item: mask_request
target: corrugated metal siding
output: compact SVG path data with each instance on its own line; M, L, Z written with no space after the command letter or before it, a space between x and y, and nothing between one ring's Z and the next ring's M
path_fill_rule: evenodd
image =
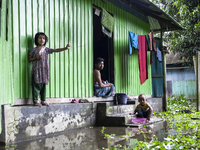
M140 35L149 34L149 24L118 8L109 2L105 3L101 1L91 0L45 0L41 1L37 0L32 0L28 1L24 0L12 0L12 20L11 24L13 24L12 30L13 44L12 48L13 52L14 76L14 98L31 98L30 74L32 65L28 61L28 55L32 47L34 47L34 36L38 31L45 32L49 38L49 41L46 46L48 47L55 48L63 47L68 43L72 44L70 50L64 52L52 54L49 59L50 67L50 81L47 87L47 97L92 97L93 95L92 77L93 61L93 20L92 16L93 13L92 4L102 7L114 15L115 20L114 31L115 78L115 84L117 92L124 92L130 95L137 95L141 93L148 94L152 94L151 79L151 68L149 64L149 79L142 85L140 85L139 75L138 56L137 51L134 51L132 55L128 56L128 30L136 33Z
M172 83L172 94L178 96L182 94L183 94L189 99L196 99L196 94L197 96L196 89L196 80L195 76L194 69L190 69L186 68L181 70L175 69L167 69L167 81L171 81Z
M139 35L143 35L148 34L150 29L149 24L141 20L121 9L120 9L109 2L105 3L99 1L99 5L96 2L96 0L94 0L95 5L96 5L103 7L108 11L113 14L115 20L114 31L114 51L115 73L115 82L116 92L121 93L121 92L126 93L130 95L137 95L142 93L151 95L152 93L151 80L151 67L149 63L149 79L142 85L140 85L139 72L138 55L138 51L133 51L133 55L128 55L128 32L129 30Z
M185 98L192 99L196 99L196 81L194 80L188 80L186 81L173 81L172 84L172 94L174 94L176 96L181 96L179 95L183 94L187 97Z
M154 52L153 55L153 63L151 64L152 74L153 75L163 75L163 62L160 63L157 58L156 54L158 53L156 52ZM162 48L162 44L161 39L155 38L156 46L157 47L161 50Z
M191 80L196 80L194 69L195 68L189 69L190 68L186 68L184 69L179 69L181 70L177 69L167 69L167 81L176 81Z
M50 67L50 79L49 86L47 86L47 97L76 97L85 96L90 97L93 95L92 82L92 62L93 58L92 39L92 3L87 0L45 0L41 1L37 0L28 1L22 0L13 0L12 10L13 8L13 36L15 40L13 42L13 52L15 56L14 60L15 92L15 98L31 98L30 74L31 70L31 63L28 62L28 54L33 46L34 36L38 31L46 33L49 38L49 41L46 46L48 47L55 48L64 47L68 43L72 44L70 50L64 52L52 54L49 59Z
M3 104L7 104L12 103L13 97L13 80L12 61L12 53L11 49L12 45L11 39L12 40L10 35L11 33L11 28L10 24L11 16L10 14L11 10L9 6L8 21L9 28L8 31L9 31L8 36L8 41L6 41L6 1L2 1L1 20L1 28L0 47L1 51L0 60L0 67L1 65L0 72L0 86L1 90L0 95L0 103Z
M164 94L164 89L163 85L164 87L163 77L154 77L152 78L152 82L153 96L156 97L162 97ZM154 52L153 55L153 63L151 64L152 74L153 75L163 75L163 62L160 63L157 58L156 54L158 53L156 52ZM162 45L161 39L156 38L155 40L156 44L156 48L157 46L161 51Z
M9 27L8 32L9 30L8 37L8 41L6 41L6 0L2 1L2 7L0 15L1 15L1 26L0 30L1 34L0 39L0 90L1 88L0 97L0 105L5 104L12 104L14 99L14 95L13 90L14 92L13 85L13 79L12 62L12 49L11 51L12 45L12 39L10 35L11 35L11 11L10 6L12 5L8 5L9 7L8 12L9 10L8 17L8 23ZM1 133L1 128L2 126L0 125L0 131ZM1 124L1 115L0 117L0 122ZM0 108L0 113L1 111L1 106Z

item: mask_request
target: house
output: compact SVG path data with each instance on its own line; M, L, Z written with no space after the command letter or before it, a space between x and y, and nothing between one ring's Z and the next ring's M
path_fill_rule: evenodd
M0 47L1 51L0 60L0 86L1 90L0 95L0 105L8 105L3 111L11 109L13 105L17 105L32 104L32 99L30 79L31 68L32 64L28 62L28 57L30 49L34 47L34 34L40 31L46 33L49 38L49 41L46 46L53 48L64 47L67 43L71 43L71 48L67 51L50 55L49 61L50 67L50 81L47 87L47 101L50 103L65 103L69 102L74 98L86 98L92 101L99 100L93 94L93 68L94 60L97 55L101 56L105 58L105 67L104 78L115 84L117 93L128 93L129 96L134 97L142 93L152 98L152 91L156 91L160 94L156 96L163 98L164 107L163 111L166 107L166 85L165 66L163 63L158 69L154 63L154 69L148 62L148 74L149 78L144 84L140 85L138 58L138 51L133 51L132 55L128 55L128 30L140 35L145 35L149 34L150 30L161 33L161 38L157 41L162 45L162 32L167 31L183 29L174 19L148 0L90 0L46 0L42 1L30 0L27 1L23 0L0 0ZM114 17L114 23L112 37L109 38L101 32L101 15L102 7ZM156 84L157 80L162 81L161 88L157 88ZM156 70L152 77L151 69ZM161 74L156 74L156 71L161 72ZM148 58L151 56L148 51Z
M195 72L194 68L190 68L186 65L183 65L183 60L180 59L180 55L181 54L177 53L170 52L170 53L166 55L166 60L167 78L167 97L171 97L172 95L179 96L183 94L184 95L189 99L195 99L197 98L196 85L196 81Z

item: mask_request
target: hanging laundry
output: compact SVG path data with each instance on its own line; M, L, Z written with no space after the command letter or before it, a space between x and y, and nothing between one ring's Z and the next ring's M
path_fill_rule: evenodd
M157 58L160 63L162 62L162 53L157 46Z
M145 35L147 43L147 50L150 51L150 39L149 35Z
M112 32L111 32L108 30L103 26L102 27L102 32L107 35L107 36L111 38L112 36Z
M114 20L114 19L106 10L102 8L102 14L101 23L105 28L111 32L113 32Z
M141 86L146 80L147 78L148 80L148 65L147 50L147 44L145 35L138 35L138 41L139 47L138 56L139 66L140 76L140 80Z
M137 34L130 31L129 32L129 53L131 56L132 52L132 47L136 48L134 49L139 49L138 40L138 35Z
M154 62L153 61L152 57L153 51L157 51L154 37L153 32L152 30L149 34L150 42L150 64Z

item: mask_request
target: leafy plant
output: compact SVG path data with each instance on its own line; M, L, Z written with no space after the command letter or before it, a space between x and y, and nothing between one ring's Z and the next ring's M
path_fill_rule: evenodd
M184 30L169 31L164 33L164 37L163 38L166 45L168 45L169 50L173 51L175 53L180 53L180 59L183 59L191 68L193 65L193 56L197 53L195 52L200 51L200 1L192 0L193 1L187 0L151 0L152 2L162 9L167 13L173 17L178 23L184 27Z
M168 130L172 130L172 129L176 131L174 135L169 135L166 139L165 137L163 142L157 140L159 139L154 135L153 134L153 139L149 142L139 141L136 139L130 139L129 137L129 148L125 145L120 147L116 145L112 148L109 148L109 150L171 150L184 149L182 150L188 149L192 149L196 150L200 149L200 120L190 119L192 118L196 118L200 117L200 112L196 112L196 108L193 102L186 99L184 95L182 95L178 97L173 96L167 100L168 107L168 111L154 114L158 117L161 117L169 121ZM146 136L142 129L146 127L144 126L145 127L138 129L138 134L143 134L145 139ZM184 110L188 110L192 111L188 114L187 111L182 111ZM152 131L148 131L146 132L150 132ZM127 137L130 136L129 134Z

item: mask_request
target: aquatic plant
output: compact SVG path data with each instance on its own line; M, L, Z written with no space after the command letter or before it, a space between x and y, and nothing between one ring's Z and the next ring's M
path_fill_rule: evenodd
M102 127L101 133L103 134L105 129L107 128L103 126Z
M169 124L167 130L175 130L175 134L171 135L168 135L166 139L165 137L163 142L157 140L159 139L154 135L153 134L153 139L149 142L139 141L136 139L129 139L129 145L127 146L120 146L122 147L115 146L112 148L107 149L110 150L169 150L186 149L190 149L199 150L200 148L200 112L196 112L196 104L192 101L186 99L184 95L183 95L176 97L173 95L172 97L167 99L168 110L166 112L154 113L154 115L158 117L163 118L169 122ZM144 134L144 140L146 136L141 127L141 129L138 130L138 134ZM148 133L150 132L152 131L148 131ZM142 127L145 128L145 126Z
M174 135L170 135L161 142L159 141L155 138L152 142L148 143L147 142L139 141L136 149L139 150L147 150L151 149L158 150L156 149L166 150L187 149L192 149L196 150L200 149L200 121L198 117L200 116L200 112L196 112L196 107L194 102L187 99L186 99L184 95L182 95L178 97L173 96L167 100L168 108L167 112L163 112L155 114L155 116L164 118L165 119L169 121L169 123L168 130L173 129L175 129L176 133Z

